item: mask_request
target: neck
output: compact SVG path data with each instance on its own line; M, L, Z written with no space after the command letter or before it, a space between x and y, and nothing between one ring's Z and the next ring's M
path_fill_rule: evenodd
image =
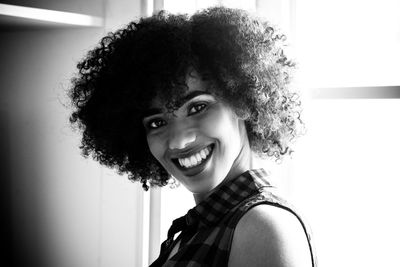
M225 183L237 177L243 173L247 171L252 169L259 168L260 166L255 158L255 156L250 148L248 140L242 147L238 156L235 160L230 170L227 175L224 179L220 184L210 191L205 193L193 193L193 195L196 205L198 204L212 193L222 186ZM247 139L247 135L246 138Z

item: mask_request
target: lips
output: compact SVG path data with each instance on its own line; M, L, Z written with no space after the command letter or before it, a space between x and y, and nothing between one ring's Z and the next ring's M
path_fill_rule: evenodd
M193 176L203 171L207 163L210 159L213 153L214 145L215 144L211 144L207 146L199 149L195 149L187 151L170 158L174 164L184 175L189 176Z

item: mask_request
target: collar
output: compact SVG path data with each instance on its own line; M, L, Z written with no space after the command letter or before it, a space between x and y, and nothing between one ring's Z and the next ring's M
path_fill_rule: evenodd
M187 226L193 226L198 224L198 227L207 227L215 224L223 218L225 214L241 202L250 196L258 193L260 188L265 187L272 187L272 185L268 182L266 178L268 174L264 169L256 169L247 171L235 178L225 183L217 189L205 199L193 208L189 210L185 217Z

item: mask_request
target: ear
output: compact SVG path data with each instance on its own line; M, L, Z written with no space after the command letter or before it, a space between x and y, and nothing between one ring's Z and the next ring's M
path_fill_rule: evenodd
M241 120L245 121L249 119L250 115L249 116L250 112L248 110L238 109L236 109L232 108L235 114L239 120Z

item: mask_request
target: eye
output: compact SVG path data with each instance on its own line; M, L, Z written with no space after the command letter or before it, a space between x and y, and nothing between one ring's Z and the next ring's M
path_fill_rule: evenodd
M205 103L197 103L193 104L190 108L188 113L190 114L188 115L192 115L200 112L204 110L207 106L207 104Z
M161 127L165 125L166 123L166 121L162 119L157 119L159 118L151 120L147 123L147 127L150 129L156 129Z

